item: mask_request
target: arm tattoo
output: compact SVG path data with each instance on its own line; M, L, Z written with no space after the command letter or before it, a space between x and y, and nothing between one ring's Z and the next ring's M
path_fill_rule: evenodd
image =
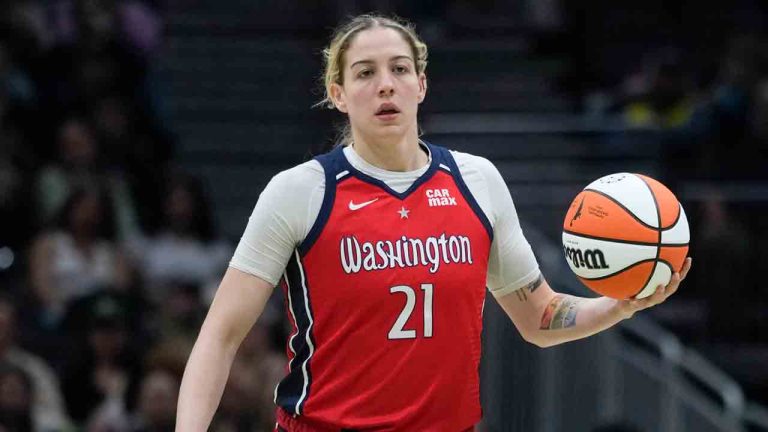
M519 301L524 302L528 300L527 296L526 291L532 293L543 283L543 277L540 273L537 278L532 282L528 284L522 288L515 291L516 294Z
M540 329L545 330L551 330L572 327L576 324L576 318L578 311L578 305L581 299L567 295L557 294L546 307L542 317Z
M540 273L536 279L532 282L528 284L525 288L529 290L529 292L533 293L536 289L540 287L544 280L542 274Z
M523 302L527 301L527 296L524 289L519 289L515 291L515 292L519 301Z

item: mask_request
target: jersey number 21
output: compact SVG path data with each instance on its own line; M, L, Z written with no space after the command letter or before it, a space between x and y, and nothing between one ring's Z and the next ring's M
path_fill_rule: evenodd
M416 301L416 292L412 287L405 285L399 285L390 288L390 293L404 293L406 296L406 302L404 307L389 332L388 339L392 340L399 339L414 339L417 337L415 329L405 330L403 328L413 312ZM433 328L433 324L432 320L433 314L433 284L422 283L421 288L424 293L424 308L423 312L424 326L424 338L432 338Z

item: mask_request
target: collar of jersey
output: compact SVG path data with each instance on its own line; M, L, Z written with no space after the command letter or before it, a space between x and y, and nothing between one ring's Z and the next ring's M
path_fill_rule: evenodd
M343 151L342 147L338 148L342 162L342 166L357 178L368 183L379 187L391 195L401 200L406 198L422 184L431 178L434 174L439 166L438 153L432 145L423 140L419 143L424 146L429 153L431 159L428 169L416 179L408 189L400 193L389 187L386 183L359 170L350 163Z

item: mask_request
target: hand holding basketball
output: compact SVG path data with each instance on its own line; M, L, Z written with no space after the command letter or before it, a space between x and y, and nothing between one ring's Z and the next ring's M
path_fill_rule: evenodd
M688 224L684 209L675 196L665 185L645 175L628 173L617 173L597 179L576 196L568 210L563 225L563 246L566 260L577 277L588 287L599 294L621 300L648 298L657 291L657 287L669 284L674 273L682 274L690 237Z
M692 264L692 260L689 256L685 261L682 269L680 273L674 273L670 281L666 286L660 285L652 295L648 297L640 299L617 300L616 306L621 316L626 319L631 318L635 312L646 309L664 302L668 298L676 292L681 282L685 279Z

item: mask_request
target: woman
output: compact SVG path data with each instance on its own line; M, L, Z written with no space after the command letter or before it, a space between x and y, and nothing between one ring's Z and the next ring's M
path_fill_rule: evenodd
M132 277L130 267L122 249L115 244L115 223L111 204L106 192L95 186L74 190L61 208L57 226L52 230L42 233L36 240L31 248L30 269L31 286L43 312L43 324L57 326L68 306L73 301L108 287L123 291L130 287Z
M341 145L329 153L277 175L262 193L228 270L225 274L187 365L179 399L177 431L205 431L220 399L236 349L259 314L284 268L286 273L288 308L294 331L289 341L288 373L275 390L279 431L393 430L444 431L470 431L480 419L478 372L484 286L489 288L526 340L543 347L589 336L632 316L637 311L661 302L676 290L691 262L664 287L645 300L618 301L607 298L585 299L554 293L541 275L532 252L521 231L512 200L498 171L486 159L441 148L418 140L417 111L426 94L426 48L410 27L382 17L360 16L339 29L326 52L326 101L348 116L350 127ZM543 318L546 308L553 309L556 320Z
M176 174L169 179L166 186L163 207L163 221L157 233L149 237L137 237L132 240L130 248L135 262L140 263L149 299L156 305L166 304L179 287L191 287L197 293L211 285L215 285L223 272L232 253L231 247L223 241L217 239L208 201L201 184L198 179L184 174ZM213 297L205 295L206 304Z

